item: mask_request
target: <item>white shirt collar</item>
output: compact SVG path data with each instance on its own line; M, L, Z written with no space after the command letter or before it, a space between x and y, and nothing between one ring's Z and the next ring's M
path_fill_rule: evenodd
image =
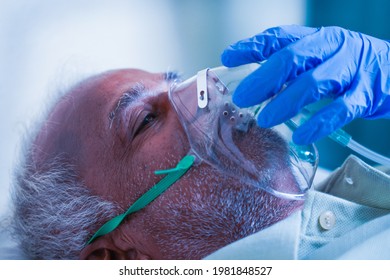
M252 235L246 237L218 250L205 258L211 260L241 260L270 259L278 260L295 259L297 258L297 250L298 242L297 242L300 230L301 220L301 211L296 211L286 219Z

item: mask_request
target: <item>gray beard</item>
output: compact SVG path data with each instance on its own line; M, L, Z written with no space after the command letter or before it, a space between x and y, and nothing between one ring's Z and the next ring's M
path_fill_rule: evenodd
M172 203L161 208L164 219L154 217L145 221L149 236L153 236L156 243L164 259L201 259L222 247L235 241L259 231L283 219L292 213L300 204L296 201L283 200L251 186L244 186L240 183L218 176L210 170L208 174L202 178L192 179L196 186L208 185L207 191L200 192L198 188L192 188L190 194L181 192L179 187L172 188L175 199ZM212 182L203 178L213 178Z
M274 196L252 185L246 184L221 173L207 164L202 164L196 168L189 170L187 174L169 189L169 204L160 204L159 198L155 201L158 213L143 221L146 233L159 248L161 258L168 259L201 259L213 252L231 243L261 230L285 218L302 205L302 201L285 200ZM275 133L269 130L254 127L246 134L234 133L234 138L241 150L250 160L258 164L259 177L265 179L258 183L265 189L278 183L278 178L284 177L289 172L288 163L288 148L283 140ZM297 183L293 179L282 183L291 188ZM237 166L228 171L244 177ZM190 184L190 188L184 184Z

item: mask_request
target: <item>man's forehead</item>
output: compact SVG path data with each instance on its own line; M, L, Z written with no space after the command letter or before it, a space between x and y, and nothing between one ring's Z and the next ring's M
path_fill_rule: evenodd
M83 92L85 93L89 91L95 92L98 91L105 91L107 92L127 90L132 84L141 83L148 85L151 85L161 80L162 74L156 74L137 69L120 69L118 70L113 70L107 71L102 73L88 78L83 81L77 85L72 89L70 93L75 92L79 94Z
M109 127L109 113L116 104L119 97L130 88L141 81L147 84L156 83L159 75L136 69L122 69L109 71L88 78L74 86L54 107L48 117L37 136L35 143L37 148L35 152L34 158L37 159L42 157L64 153L68 152L69 154L75 152L73 147L80 146L75 143L80 142L82 137L86 137L88 131L95 133L102 133L105 128ZM69 139L72 135L73 139ZM69 143L69 145L64 144Z

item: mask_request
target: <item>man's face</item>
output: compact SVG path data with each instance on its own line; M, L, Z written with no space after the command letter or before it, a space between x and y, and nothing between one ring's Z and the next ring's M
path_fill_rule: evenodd
M189 142L176 113L168 99L169 75L163 74L153 74L139 70L129 69L107 72L84 81L72 89L55 107L37 138L34 153L35 162L45 168L43 163L58 156L76 167L79 178L93 193L118 204L125 209L160 180L160 176L154 175L155 170L173 168L190 150ZM298 203L278 199L260 190L243 184L225 176L206 164L202 163L190 169L183 178L174 184L164 193L143 210L133 215L113 233L113 241L118 247L126 243L139 244L141 253L157 259L169 258L178 259L201 258L223 246L272 224L285 217L298 206ZM272 165L273 163L267 155L272 155L273 161L277 158L283 159L285 151L278 144L265 130L258 128L241 143L242 149L255 158L260 165ZM293 185L293 177L285 170L281 170L278 162L278 173L273 174L276 181L280 178L288 178Z

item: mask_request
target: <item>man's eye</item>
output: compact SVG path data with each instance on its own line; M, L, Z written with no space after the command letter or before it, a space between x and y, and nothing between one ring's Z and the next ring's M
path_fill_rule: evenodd
M143 119L140 124L135 133L135 135L139 134L141 132L146 128L152 123L154 122L157 116L156 115L152 113L148 113Z

